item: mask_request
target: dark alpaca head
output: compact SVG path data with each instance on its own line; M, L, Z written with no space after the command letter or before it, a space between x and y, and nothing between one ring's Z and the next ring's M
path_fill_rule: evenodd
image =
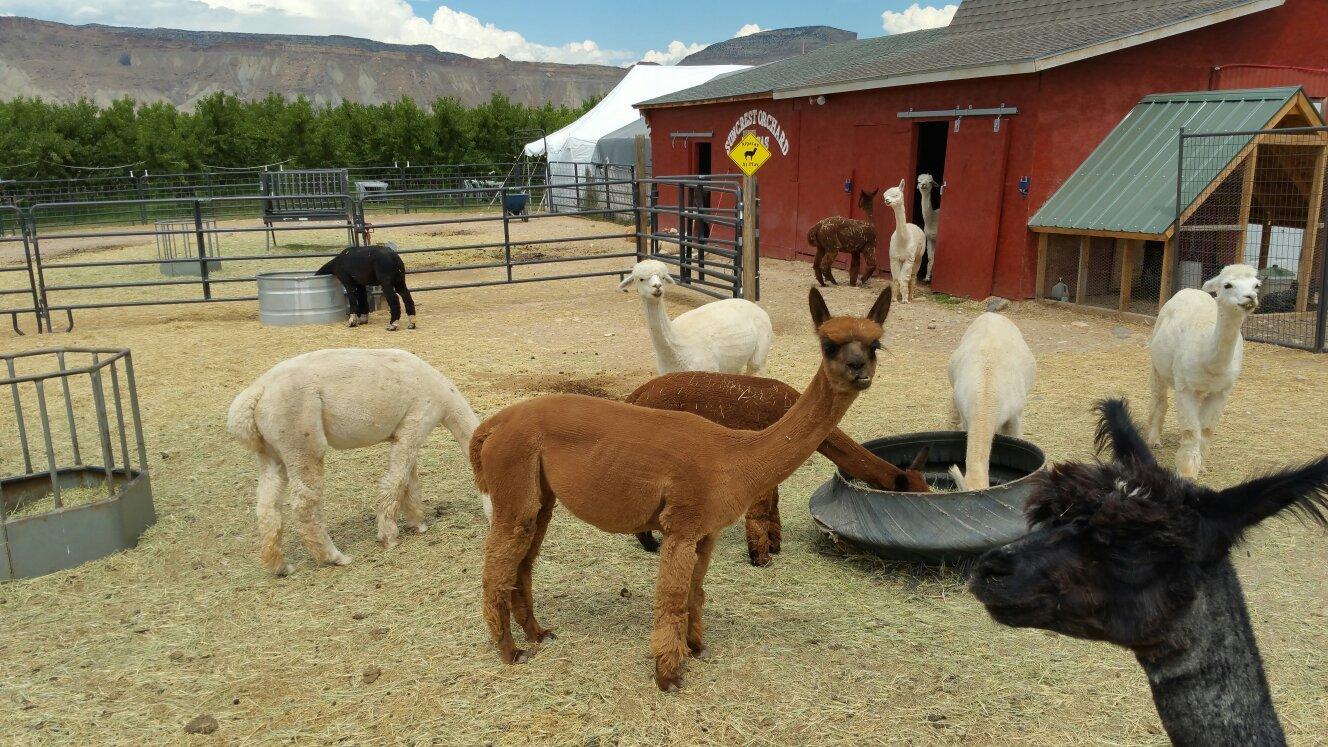
M809 301L811 313L820 342L823 356L822 368L834 389L860 391L870 387L875 372L877 351L881 348L880 339L883 334L882 325L888 314L891 303L891 289L888 285L881 293L865 318L845 316L832 317L819 291L814 287L810 289Z
M869 215L873 212L873 201L879 192L879 187L870 191L864 190L860 190L858 201L858 207Z
M1280 512L1290 511L1328 528L1328 456L1299 468L1272 473L1220 492L1195 484L1158 465L1134 426L1124 400L1110 400L1097 404L1100 420L1096 440L1099 451L1110 445L1113 458L1108 462L1059 464L1034 478L1037 484L1025 510L1031 533L1012 544L987 553L979 560L970 588L996 621L1010 626L1041 628L1080 638L1108 641L1143 653L1170 642L1176 621L1185 614L1214 565L1223 561L1249 528Z

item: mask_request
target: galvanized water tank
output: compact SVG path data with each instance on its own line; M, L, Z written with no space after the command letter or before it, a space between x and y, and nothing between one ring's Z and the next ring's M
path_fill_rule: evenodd
M342 285L331 275L316 275L312 272L271 272L258 274L257 281L260 318L263 324L274 326L291 326L309 324L324 324L345 321L349 313L346 297Z

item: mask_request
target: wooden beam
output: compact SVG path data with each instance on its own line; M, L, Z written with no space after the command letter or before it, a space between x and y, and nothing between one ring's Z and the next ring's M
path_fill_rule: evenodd
M1135 274L1135 265L1143 243L1135 240L1125 240L1122 247L1118 246L1118 251L1122 251L1123 257L1121 267L1119 309L1122 313L1130 310L1132 299L1132 290Z
M1256 173L1258 168L1259 150L1257 145L1247 160L1243 176L1239 210L1239 217L1237 224L1239 232L1234 252L1235 256L1231 260L1220 264L1235 264L1243 261L1245 244L1248 234L1248 228L1252 207Z
M757 277L757 270L759 259L759 251L757 235L757 182L754 176L743 177L742 212L742 293L744 299L754 302L758 300Z
M1271 233L1273 226L1271 219L1264 219L1262 226L1260 241L1259 256L1257 269L1262 270L1268 266L1269 255L1270 251Z
M1030 230L1040 235L1051 234L1100 237L1109 238L1135 239L1163 241L1167 233L1158 234L1137 232L1089 229L1082 229L1055 227L1029 226Z
M1180 223L1184 224L1191 216L1232 173L1243 164L1248 157L1253 153L1260 143L1259 136L1255 136L1208 184L1185 208L1180 217Z
M1038 234L1037 259L1037 267L1035 281L1035 298L1042 298L1045 294L1045 282L1048 254L1048 246L1049 238L1046 233Z
M1123 312L1106 308L1084 305L1077 305L1067 302L1063 302L1048 298L1038 302L1049 307L1068 310L1083 314L1088 314L1106 318L1135 322L1148 325L1154 325L1156 321L1155 317L1148 315L1131 312Z
M1078 268L1075 296L1075 303L1080 304L1084 303L1087 295L1088 269L1091 251L1091 237L1083 236L1080 241Z
M1322 219L1324 190L1325 170L1328 165L1328 145L1320 146L1316 160L1311 192L1308 204L1306 225L1302 237L1297 278L1298 289L1297 294L1296 311L1302 312L1306 311L1313 271L1313 262L1318 244L1319 226Z
M1172 294L1174 266L1176 262L1176 247L1177 237L1172 236L1165 242L1163 255L1161 276L1158 293L1158 310L1160 311Z

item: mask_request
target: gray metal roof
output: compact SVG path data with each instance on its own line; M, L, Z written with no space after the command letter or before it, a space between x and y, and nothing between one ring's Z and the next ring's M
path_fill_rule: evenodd
M1029 227L1163 236L1174 222L1177 197L1178 132L1183 126L1187 133L1250 131L1265 128L1301 88L1281 88L1150 95L1137 104L1030 220ZM1186 175L1181 201L1187 206L1249 142L1252 136L1222 138L1220 144L1207 144L1204 155Z
M1196 27L1237 15L1280 5L1283 0L965 0L948 27L835 44L801 56L761 66L638 104L644 107L763 95L809 95L819 89L884 87L928 75L966 70L965 78L1027 72L1010 66L1045 64L1061 55L1087 56L1116 49L1121 41L1146 39L1145 34L1187 23Z

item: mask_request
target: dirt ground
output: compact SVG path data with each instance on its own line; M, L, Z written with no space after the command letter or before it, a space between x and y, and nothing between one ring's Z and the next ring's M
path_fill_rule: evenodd
M225 411L235 394L273 364L304 351L334 346L401 347L415 352L453 378L482 417L523 398L561 390L622 396L653 374L653 359L638 297L615 291L613 277L421 294L419 330L387 333L381 311L368 328L260 326L253 303L80 313L73 334L22 338L0 329L0 351L55 345L125 346L134 350L159 520L135 550L44 578L0 585L0 739L7 744L303 743L496 745L791 744L1165 744L1142 672L1127 651L1038 632L997 627L965 590L963 575L883 563L865 555L842 555L817 535L806 509L808 496L832 473L828 462L816 454L783 485L784 551L768 569L748 565L741 529L726 531L708 576L707 637L715 658L691 663L685 691L665 696L653 685L647 644L656 561L628 537L605 535L557 511L534 578L541 619L560 634L523 666L503 666L488 641L478 606L484 521L464 453L440 428L420 455L431 529L386 552L374 543L373 490L386 456L382 447L329 456L325 515L331 534L355 560L349 568L316 568L293 536L286 540L295 575L273 579L259 567L253 509L256 462L224 434ZM1328 536L1279 519L1260 529L1236 557L1280 715L1294 744L1328 744ZM1092 401L1105 395L1128 394L1140 414L1145 403L1148 329L1023 302L1008 310L1038 357L1038 382L1026 413L1027 435L1057 460L1090 454ZM1229 485L1265 467L1328 452L1328 357L1253 343L1211 453L1210 484ZM939 427L948 415L947 357L980 305L922 300L893 309L876 382L852 407L842 426L859 439ZM802 389L819 360L805 305L811 271L806 264L765 261L762 298L778 333L769 374ZM833 311L863 313L881 285L868 290L833 287L826 294ZM211 737L186 735L184 724L206 713L221 725ZM708 300L678 289L668 299L672 316ZM1176 448L1174 413L1168 420L1166 459Z

